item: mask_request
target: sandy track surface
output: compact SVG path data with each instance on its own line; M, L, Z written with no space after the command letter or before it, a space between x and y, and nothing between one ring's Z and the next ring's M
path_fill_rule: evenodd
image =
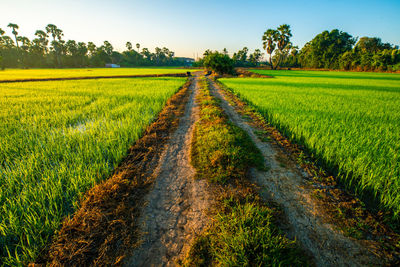
M324 222L321 214L318 210L318 207L311 195L312 192L303 187L307 174L298 169L295 164L286 164L290 166L282 166L280 159L282 157L282 153L279 148L275 147L269 143L262 142L255 134L256 129L249 125L235 110L228 102L224 93L217 84L211 81L211 91L213 95L222 100L221 105L232 121L238 126L245 130L262 153L266 164L270 170L266 172L252 169L250 175L252 180L261 188L260 193L263 199L277 203L282 207L287 221L287 233L290 238L296 238L310 255L314 260L317 266L379 266L381 263L377 257L359 242L350 238L345 236L331 225Z
M154 187L146 198L147 205L143 209L142 214L139 220L141 224L141 231L144 232L142 245L133 252L133 256L125 262L127 266L175 266L178 260L184 256L194 237L202 231L209 221L206 212L211 205L210 189L208 183L204 180L194 180L195 170L189 163L191 141L194 125L198 118L199 110L195 100L198 90L198 77L194 77L191 87L191 94L184 115L180 120L178 128L171 138L154 172L155 178Z

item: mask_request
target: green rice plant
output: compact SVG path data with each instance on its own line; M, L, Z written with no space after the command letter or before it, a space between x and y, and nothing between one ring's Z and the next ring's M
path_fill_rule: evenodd
M7 69L0 72L0 80L34 79L59 78L85 77L104 76L137 75L161 74L184 73L188 71L192 71L194 70L187 69L167 68L169 67L156 68L98 68L54 69Z
M129 148L142 134L146 126L153 121L168 100L187 79L174 77L172 78L147 78L41 82L10 83L0 85L0 225L0 261L8 265L18 265L25 264L34 259L59 227L63 218L73 213L85 191L109 176L126 154Z
M393 211L394 215L398 216L400 212L400 147L400 75L383 73L360 73L338 72L308 71L278 71L254 70L254 72L275 76L270 79L245 78L221 79L220 81L255 108L272 124L290 139L305 146L329 171L336 172L346 186L361 195L375 198L381 207Z

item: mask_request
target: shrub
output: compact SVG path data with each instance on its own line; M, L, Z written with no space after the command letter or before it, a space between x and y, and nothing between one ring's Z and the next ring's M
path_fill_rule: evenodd
M204 67L215 72L219 74L234 74L234 61L227 55L214 51L216 52L209 53L204 59Z

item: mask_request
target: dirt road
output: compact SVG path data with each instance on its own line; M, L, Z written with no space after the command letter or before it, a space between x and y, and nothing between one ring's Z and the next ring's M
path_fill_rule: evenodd
M184 116L181 120L178 128L171 138L160 159L154 172L155 178L153 187L148 195L139 220L143 234L141 246L133 251L133 256L124 262L127 266L175 266L178 262L184 256L194 237L206 227L210 220L207 216L207 210L213 203L212 189L205 180L194 180L195 171L190 164L190 148L193 129L195 123L198 119L198 107L195 101L195 97L198 91L198 77L196 76L191 86L191 93ZM261 188L260 193L262 198L266 201L273 201L283 208L285 219L283 226L289 238L296 238L318 266L360 266L381 265L379 259L360 242L345 236L332 225L325 222L312 196L312 192L303 186L307 174L297 167L295 163L283 165L280 159L282 151L270 143L261 141L255 134L255 129L243 119L227 101L225 93L211 80L211 93L221 100L221 106L228 115L231 121L246 131L263 154L268 171L258 171L253 169L250 174L251 180Z
M185 112L184 117L180 119L180 123L162 155L154 174L156 176L153 189L147 197L147 205L143 210L140 220L141 230L144 234L142 245L134 251L133 256L125 263L129 266L175 266L177 261L184 255L195 235L201 232L208 222L207 209L213 204L209 191L209 186L205 180L194 180L195 171L189 161L191 139L194 125L198 118L198 107L195 101L195 97L198 91L198 78L195 77L190 89L192 90Z

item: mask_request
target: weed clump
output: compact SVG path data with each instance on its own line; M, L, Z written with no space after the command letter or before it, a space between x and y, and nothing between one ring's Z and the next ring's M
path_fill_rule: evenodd
M206 177L210 182L226 183L228 180L237 178L244 177L250 166L254 166L261 169L264 167L263 158L261 154L244 130L231 123L218 105L217 100L212 97L209 92L207 83L203 81L203 86L198 97L201 108L200 119L195 127L191 155L191 162L196 167L197 173L197 177Z
M275 210L265 206L252 200L245 199L241 201L231 197L224 200L222 210L215 217L214 223L210 229L202 235L196 239L194 244L189 252L188 260L185 263L186 266L208 266L212 265L221 266L302 266L306 265L306 261L296 243L283 236L279 229L274 225L273 220Z

